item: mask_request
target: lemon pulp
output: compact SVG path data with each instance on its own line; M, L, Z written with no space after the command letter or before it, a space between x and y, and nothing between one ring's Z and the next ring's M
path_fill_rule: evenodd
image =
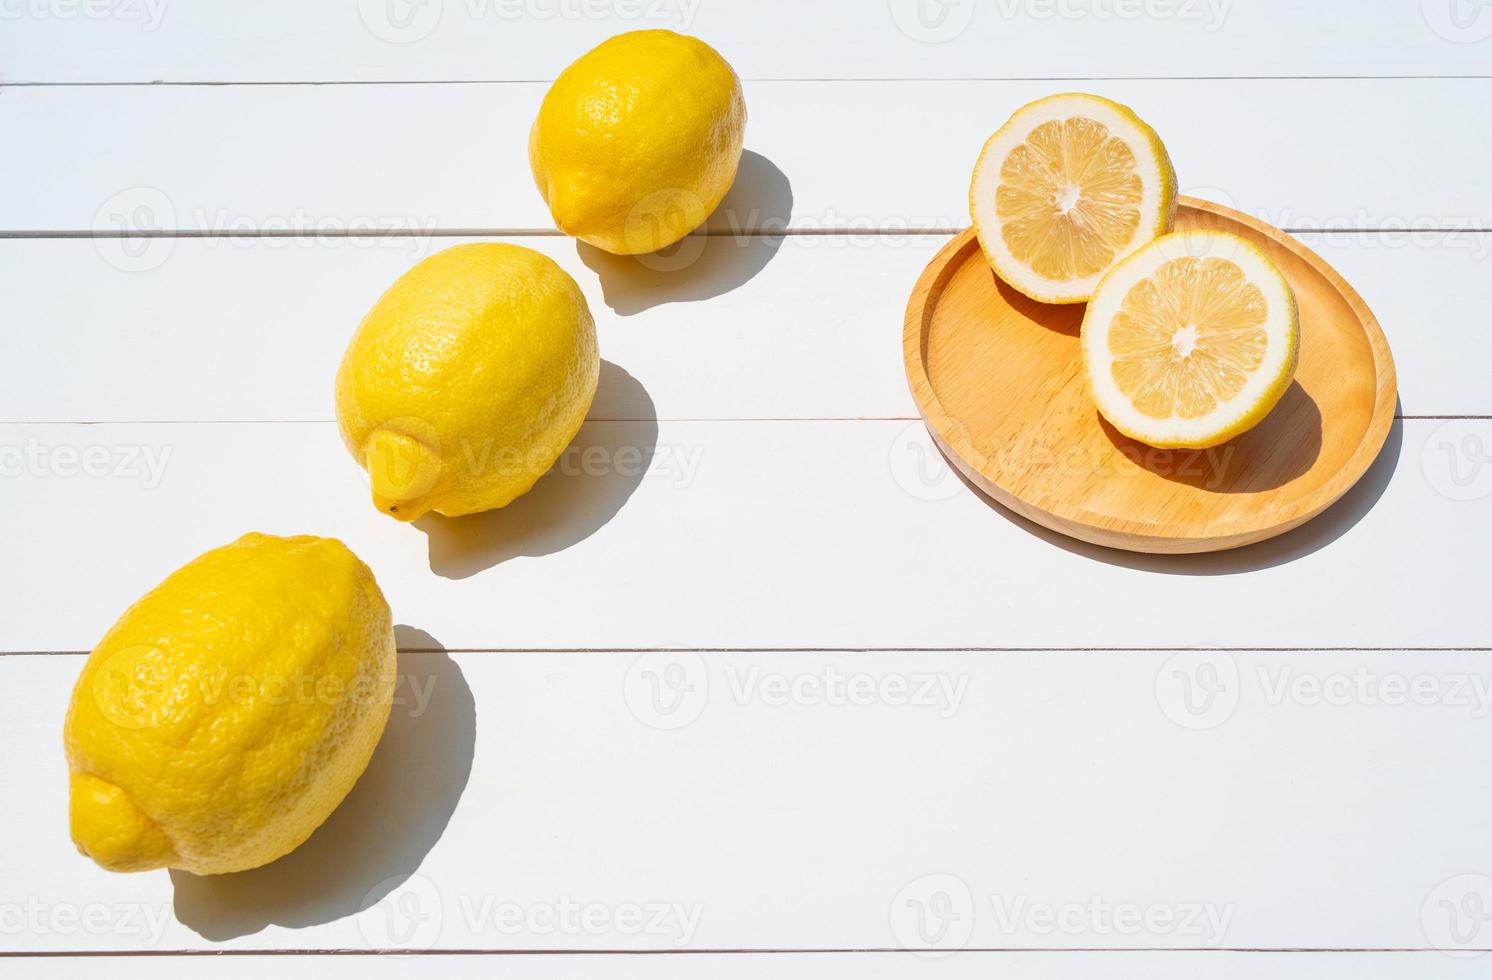
M1240 395L1248 379L1262 365L1269 340L1264 327L1268 307L1259 287L1247 281L1241 268L1230 260L1183 257L1166 262L1151 276L1140 280L1126 294L1107 338L1114 382L1139 412L1157 420L1175 416L1187 419L1199 418Z
M1143 187L1134 154L1123 140L1114 137L1103 123L1090 118L1078 117L1041 123L1004 159L996 194L996 212L1001 220L1001 234L1010 253L1046 278L1063 280L1087 277L1104 271L1133 238L1139 225Z

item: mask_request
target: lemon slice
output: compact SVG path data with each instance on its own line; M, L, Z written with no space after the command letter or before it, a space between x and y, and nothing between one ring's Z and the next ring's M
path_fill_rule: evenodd
M1121 261L1104 276L1085 313L1081 331L1082 355L1089 388L1100 413L1121 433L1155 447L1202 448L1218 445L1248 430L1264 418L1288 388L1298 362L1299 332L1297 306L1293 291L1277 267L1258 249L1240 237L1216 231L1191 231L1162 236Z
M974 169L970 190L970 214L986 259L1004 281L1032 299L1048 303L1087 302L1103 274L1118 260L1172 228L1176 207L1176 176L1165 148L1154 131L1125 106L1092 94L1056 94L1021 107L985 144Z

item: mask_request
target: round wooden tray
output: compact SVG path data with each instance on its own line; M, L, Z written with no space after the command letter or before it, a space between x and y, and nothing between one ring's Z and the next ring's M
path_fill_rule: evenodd
M1295 381L1268 418L1244 435L1211 450L1159 450L1123 437L1100 417L1085 387L1078 344L1084 305L1051 306L1030 300L998 279L987 263L970 228L941 250L921 275L908 304L903 355L913 394L937 444L966 477L996 501L1045 527L1093 543L1140 552L1189 553L1235 548L1282 534L1324 511L1363 475L1384 445L1396 410L1396 379L1392 356L1377 321L1357 293L1320 257L1278 229L1220 205L1183 196L1177 213L1176 230L1207 228L1228 231L1254 242L1282 269L1300 304L1301 350Z

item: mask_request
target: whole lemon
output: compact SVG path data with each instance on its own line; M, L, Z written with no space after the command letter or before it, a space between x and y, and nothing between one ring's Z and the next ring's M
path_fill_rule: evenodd
M369 569L336 539L251 534L208 552L171 574L124 613L89 656L73 691L64 726L64 743L70 772L70 832L80 851L110 871L137 871L170 866L203 875L239 871L268 863L296 848L330 815L365 769L388 719L395 682L395 648L390 611Z
M646 30L622 34L605 41L570 65L549 88L529 136L529 158L535 180L557 226L567 234L614 254L643 254L671 245L702 224L731 188L742 151L746 110L740 82L732 68L716 51L701 41L665 30Z
M526 491L557 461L584 421L598 384L599 358L593 319L577 283L551 259L525 247L495 243L454 246L425 259L397 280L367 314L349 344L336 378L337 415L343 441L370 476L375 507L401 520L411 521L431 510L451 517L504 506Z

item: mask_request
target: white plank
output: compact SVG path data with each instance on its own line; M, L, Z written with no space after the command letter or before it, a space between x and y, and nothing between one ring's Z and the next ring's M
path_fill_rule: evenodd
M1492 782L1482 749L1492 688L1490 652L997 653L404 654L400 704L369 771L323 832L284 861L244 875L207 880L163 873L110 875L74 853L66 838L66 773L55 745L79 656L0 657L0 689L12 766L0 789L12 839L29 843L1 851L3 892L12 950L144 950L260 948L538 949L1109 948L1488 948L1492 923L1462 920L1459 940L1441 903L1491 888L1492 856L1485 806ZM625 909L669 905L651 924L631 925ZM1182 677L1215 692L1215 701L1188 700ZM595 911L565 919L565 900Z
M8 330L0 338L0 354L11 364L35 365L0 387L0 420L53 422L332 419L331 380L354 325L387 285L419 258L467 239L438 237L421 239L187 239L143 242L151 268L136 271L119 241L45 240L0 241L0 294L6 297ZM901 364L898 329L912 284L947 236L793 236L701 239L695 262L677 269L648 268L631 260L604 259L564 238L505 239L550 254L579 281L597 321L603 356L636 377L639 388L603 388L591 414L594 419L884 418L916 416ZM1492 361L1492 331L1472 328L1492 305L1492 276L1486 276L1492 233L1435 237L1346 233L1301 236L1356 285L1382 322L1396 359L1406 415L1492 415L1484 365Z
M696 34L718 47L745 78L1208 76L1485 74L1492 15L1470 3L1442 0L1366 5L1343 0L1298 4L1228 0L957 0L941 5L902 0L870 5L850 0L804 4L783 0L435 0L413 3L361 0L306 5L290 0L178 3L115 0L93 4L19 2L7 7L5 31L0 33L0 60L9 81L285 81L546 79L603 38L625 30L661 27Z
M527 167L526 137L545 85L442 85L18 88L0 97L0 127L8 136L0 172L2 230L43 231L185 229L193 232L376 229L512 230L553 227ZM1492 79L1426 80L1099 81L1080 85L1131 104L1166 138L1183 190L1223 201L1290 229L1365 227L1492 228L1492 85ZM983 141L1017 106L1074 85L1061 82L796 82L750 83L746 165L734 195L712 221L715 228L902 230L913 228L955 229L966 225L968 176Z
M10 976L21 978L73 978L83 969L102 971L121 980L158 980L162 977L205 977L214 980L258 979L268 971L291 980L299 978L404 978L414 971L433 980L465 978L491 970L513 980L646 980L707 976L730 980L754 980L766 971L785 980L924 980L984 980L1014 976L1027 980L1171 980L1264 978L1285 980L1447 980L1485 977L1486 962L1479 959L1453 959L1439 952L1385 953L1091 952L970 952L934 959L908 953L636 955L622 954L509 954L408 957L393 955L368 956L282 955L274 956L115 957L20 959L7 964Z
M416 528L400 524L372 509L361 470L349 459L332 424L0 426L0 464L10 476L0 528L10 559L0 571L0 594L28 614L6 622L0 650L88 650L125 605L186 559L250 530L341 537L373 567L396 612L456 648L863 647L1477 646L1486 644L1492 617L1476 567L1492 537L1492 420L1405 421L1363 483L1337 507L1298 532L1240 552L1165 558L1094 549L1025 525L966 489L934 455L920 421L588 423L556 474L510 508L465 520L427 519ZM614 370L606 383L625 390L636 383Z
M155 269L131 273L109 263L121 243L74 240L0 241L0 286L12 328L0 339L0 355L10 362L56 366L20 376L0 391L0 419L61 421L333 419L332 380L352 330L377 298L409 265L461 239L438 239L224 240L158 240L150 246L169 249ZM910 287L947 236L894 239L809 236L772 239L701 237L697 263L674 271L655 271L632 260L612 259L557 237L505 239L550 254L581 284L597 322L602 355L639 379L634 387L603 386L590 414L596 419L916 415L899 357L899 326ZM68 287L82 270L88 289Z

